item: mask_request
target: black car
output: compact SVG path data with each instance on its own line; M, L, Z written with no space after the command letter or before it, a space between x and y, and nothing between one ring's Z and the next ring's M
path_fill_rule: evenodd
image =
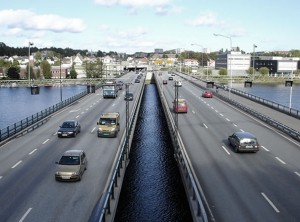
M256 137L252 134L248 132L236 132L229 136L228 138L229 144L232 145L233 148L235 152L255 152L259 151L259 148L260 146L258 142Z
M135 79L135 83L140 83L140 79Z
M75 120L70 120L63 122L63 123L60 127L57 133L57 136L60 137L76 137L77 134L80 133L81 129L81 126L79 122Z
M124 99L124 100L128 101L132 101L133 99L133 93L129 92L125 94Z

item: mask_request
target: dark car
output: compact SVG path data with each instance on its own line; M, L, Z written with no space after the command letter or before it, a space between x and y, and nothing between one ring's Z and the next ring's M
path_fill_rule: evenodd
M118 88L118 90L122 90L124 83L123 81L118 81L116 84Z
M170 80L173 80L173 77L171 76L170 75L168 79Z
M69 150L65 152L64 153L59 160L60 161L55 163L59 165L58 166L57 169L55 173L55 179L58 180L79 181L80 181L84 172L87 168L88 161L85 152L82 150Z
M163 80L163 83L164 85L167 84L167 80Z
M77 134L80 133L81 129L81 126L79 122L75 120L70 120L63 122L63 123L60 127L57 133L58 137L76 137Z
M213 98L213 94L212 91L208 90L206 90L202 93L202 97L207 98Z
M128 101L132 101L133 99L133 93L129 92L125 94L124 99L124 100Z
M258 142L256 137L252 134L248 132L236 132L234 133L228 137L229 144L232 145L233 148L235 152L255 152L259 151L260 146Z
M140 83L140 79L136 78L138 79L135 79L135 83Z

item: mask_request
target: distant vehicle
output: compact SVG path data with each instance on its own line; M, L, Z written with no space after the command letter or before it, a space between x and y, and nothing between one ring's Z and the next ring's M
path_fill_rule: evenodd
M174 77L170 76L169 75L168 80L173 80L173 78Z
M117 84L116 82L118 89L118 90L122 90L123 88L124 82L122 81L117 81Z
M173 105L173 109L175 113L186 113L188 112L188 108L187 101L184 99L179 99L177 100L178 101L174 100Z
M124 100L127 101L132 101L133 99L133 93L129 92L127 93L125 93Z
M175 76L175 73L172 73L171 76Z
M65 152L64 153L59 160L60 161L55 163L59 165L58 166L57 170L55 173L55 180L59 180L80 181L84 172L87 168L88 161L85 152L82 150L69 150Z
M180 80L176 80L175 83L176 88L177 87L181 87L182 86L182 82Z
M203 90L202 97L207 98L213 98L213 94L212 91L208 90L205 90L204 92Z
M67 120L69 121L64 121L61 126L60 126L58 131L57 134L58 137L76 137L77 134L81 132L81 126L79 122L75 120Z
M167 80L163 80L163 83L164 85L167 84Z
M97 124L98 128L97 133L98 137L117 137L118 133L120 129L120 116L119 112L114 112L110 113L104 113L100 115L99 123L98 121Z
M136 78L138 79L135 79L135 83L140 83L140 79Z
M232 145L233 148L236 153L239 152L255 152L259 151L259 148L260 146L256 137L252 134L248 132L240 132L240 131L234 133L228 137L229 144Z
M114 82L108 82L110 83L106 83L102 85L103 91L103 98L116 98L118 95L118 87L116 83Z

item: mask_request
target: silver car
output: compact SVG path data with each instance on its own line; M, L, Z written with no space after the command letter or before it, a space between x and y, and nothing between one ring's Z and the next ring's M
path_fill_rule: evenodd
M79 181L80 181L84 172L87 168L88 161L85 152L82 150L69 150L65 152L64 153L58 162L55 163L58 164L58 168L55 174L55 179L58 180Z

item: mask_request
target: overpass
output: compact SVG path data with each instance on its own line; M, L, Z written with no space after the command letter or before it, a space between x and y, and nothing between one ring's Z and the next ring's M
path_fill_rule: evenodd
M206 87L206 83L177 73L175 78L182 79L183 85L178 92L178 96L187 99L189 104L189 113L175 115L172 111L175 90L173 82L169 81L167 85L162 85L162 80L167 79L168 73L163 71L161 76L154 75L164 108L174 146L174 153L181 171L192 213L195 221L299 221L300 215L298 211L300 170L298 141L276 128L265 123L226 99L229 91L222 90L212 99L201 98L202 89ZM104 100L99 90L82 98L52 115L36 129L26 132L0 147L0 188L7 191L0 196L0 216L5 221L19 221L24 218L28 221L36 221L45 218L50 218L54 221L87 221L95 206L99 206L95 215L100 216L102 221L110 221L113 217L127 161L126 157L121 156L125 149L130 150L130 138L136 119L136 115L143 92L143 84L130 84L130 88L136 95L134 101L125 106L122 96L114 100ZM89 167L80 183L72 184L56 183L51 175L55 172L55 162L62 152L70 148L83 148L89 157ZM235 154L227 142L227 138L232 132L241 130L250 131L257 135L262 147L257 154ZM95 128L100 112L119 111L121 115L121 131L117 139L103 140L97 138ZM300 125L298 119L232 94L231 99L247 106L266 116L270 116L292 128ZM82 124L82 131L75 139L58 139L56 135L57 126L66 118L78 119ZM128 83L133 83L136 73L129 73L124 76ZM126 128L127 112L132 129ZM178 126L174 124L178 117Z

